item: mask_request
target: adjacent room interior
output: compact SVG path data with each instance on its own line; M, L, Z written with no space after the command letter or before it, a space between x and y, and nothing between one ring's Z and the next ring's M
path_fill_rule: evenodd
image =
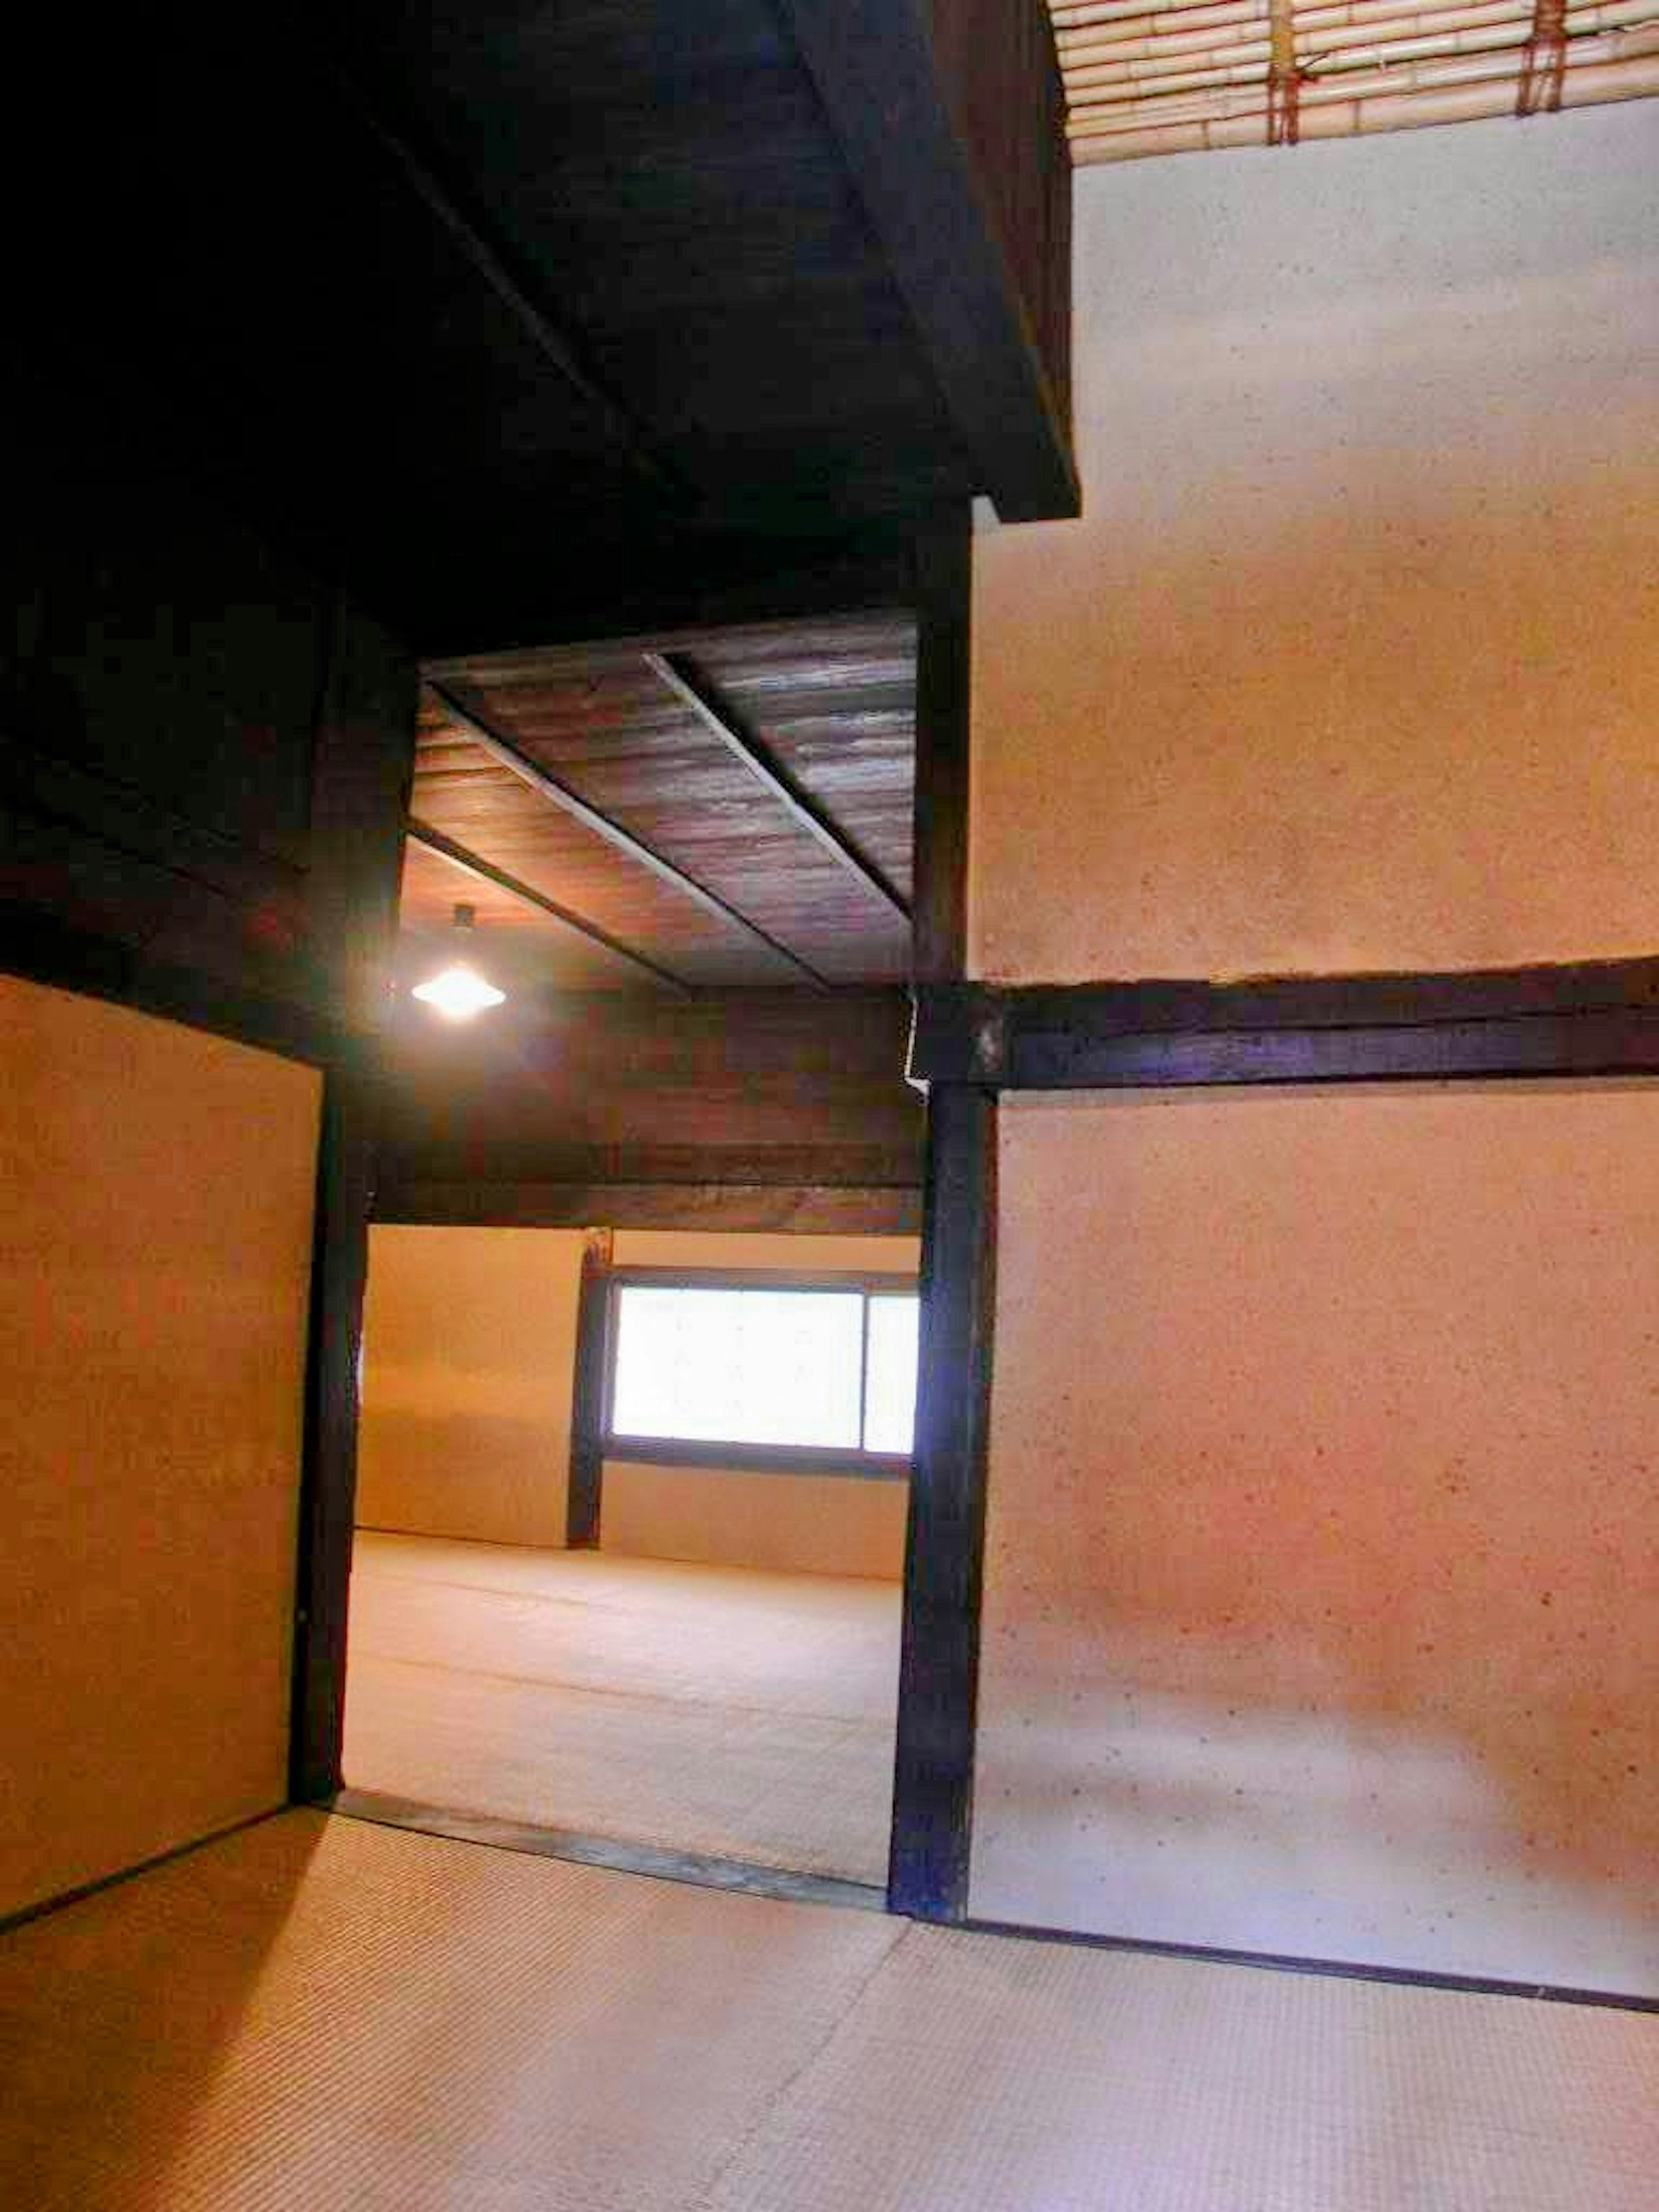
M630 639L438 665L426 671L403 873L394 1060L370 1234L342 1802L379 1817L558 1837L564 1849L670 1855L884 1888L889 1853L902 1562L914 1421L923 1100L904 1082L917 653L914 613ZM458 957L497 1003L443 1002Z
M403 1800L404 1818L477 1816L586 1839L862 1883L878 1898L885 1881L890 1814L902 1561L915 1379L916 1240L625 1230L608 1237L611 1276L589 1309L611 1344L596 1479L578 1504L588 1524L570 1533L573 1403L588 1231L382 1225L372 1231L343 1767L349 1804Z
M1659 2161L1659 895L1658 48L1650 3L1419 10L1283 0L532 0L479 9L349 0L284 12L250 69L241 20L49 21L12 125L14 319L0 344L15 595L0 636L0 2202L66 2212L1651 2212Z

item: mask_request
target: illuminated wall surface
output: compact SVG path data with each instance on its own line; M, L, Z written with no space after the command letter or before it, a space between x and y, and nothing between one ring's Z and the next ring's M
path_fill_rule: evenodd
M1078 176L1076 374L1086 517L975 538L974 955L981 974L1044 979L1468 966L1654 951L1659 704L1659 103L1638 102L1517 125L1511 118L1346 143L1099 167Z
M1173 1941L1659 1994L1658 1607L1659 1101L1641 1087L1516 1086L1005 1101L997 1356L971 1908L981 1916ZM980 973L1013 980L1459 966L1659 951L1659 110L1650 104L1525 126L1506 122L1274 154L1127 166L1079 179L1079 407L1089 515L976 539L974 951Z
M1659 1085L1139 1094L1007 1103L1003 1118L1003 1230L972 1901L979 1915L1165 1940L1659 1995Z
M529 1546L562 1547L565 1538L571 1395L582 1239L580 1231L380 1225L372 1229L364 1342L363 1393L356 1520L362 1526Z
M0 1911L53 1895L278 1804L284 1799L302 1396L319 1085L314 1071L163 1021L10 979L0 979L0 1584L7 1591L8 1694L0 1704Z

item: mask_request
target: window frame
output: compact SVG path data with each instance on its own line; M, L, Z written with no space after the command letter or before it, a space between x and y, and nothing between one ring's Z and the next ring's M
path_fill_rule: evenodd
M894 1271L816 1271L623 1266L614 1268L608 1281L600 1457L606 1463L665 1466L721 1471L827 1475L860 1480L908 1481L915 1454L869 1451L861 1443L866 1417L871 1304L878 1297L921 1297L918 1278ZM859 1418L860 1443L857 1447L779 1444L641 1437L615 1430L614 1413L622 1293L629 1287L802 1292L838 1291L861 1295Z

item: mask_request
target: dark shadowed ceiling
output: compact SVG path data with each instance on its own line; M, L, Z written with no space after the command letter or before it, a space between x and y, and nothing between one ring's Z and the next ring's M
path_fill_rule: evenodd
M50 218L16 225L12 295L29 300L26 345L51 376L82 378L127 415L164 424L179 454L428 653L610 633L623 606L644 604L644 628L718 580L752 583L906 541L921 518L983 492L1008 516L1075 507L1052 303L1066 174L1057 108L1013 96L1020 121L990 188L923 6L850 0L494 0L446 9L402 0L319 0L260 12L185 9L100 24L90 63L76 22L46 23L7 139L18 205ZM1041 22L1041 0L973 0L989 66L1000 15Z
M6 144L19 209L12 292L30 312L0 343L15 425L56 410L87 449L137 430L209 495L384 621L427 670L405 889L405 977L459 897L474 905L493 951L528 982L611 991L891 986L907 975L918 540L988 496L1005 520L1076 511L1066 402L1069 192L1058 70L1040 0L313 0L260 13L186 9L100 25L94 48L71 18L46 21Z

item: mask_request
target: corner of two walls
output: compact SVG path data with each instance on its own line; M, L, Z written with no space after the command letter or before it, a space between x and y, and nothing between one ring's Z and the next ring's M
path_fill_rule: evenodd
M980 1917L1137 1938L1650 1996L1659 1994L1659 1753L1651 1718L1659 1678L1659 1459L1653 1416L1659 1313L1659 1097L1635 1081L1008 1097L1002 1114L999 1296L970 1911ZM1659 108L1642 104L1556 118L1087 172L1078 178L1078 375L1086 516L975 540L974 920L975 972L1005 981L1490 966L1659 951L1656 565L1659 246L1650 224Z
M578 1230L382 1226L371 1230L357 1516L359 1527L545 1547L564 1545L581 1237ZM710 1563L896 1578L902 1570L906 1486L837 1479L606 1463L600 1547L606 1552ZM615 1264L690 1267L855 1268L914 1274L919 1260L916 1240L621 1231L615 1238Z

